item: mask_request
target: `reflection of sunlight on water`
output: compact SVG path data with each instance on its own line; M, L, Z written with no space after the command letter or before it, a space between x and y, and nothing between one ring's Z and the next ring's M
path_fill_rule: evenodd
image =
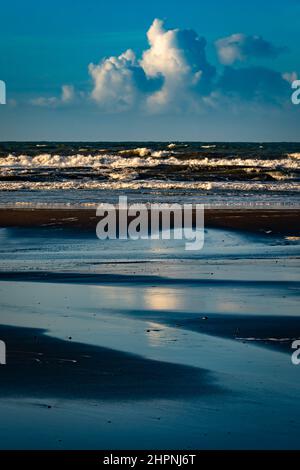
M121 308L122 310L135 309L160 310L178 310L184 308L185 298L185 293L177 289L162 287L127 287L117 285L119 286L93 286L86 289L89 294L89 299L95 306L99 304L102 308L106 306L116 308Z
M174 310L182 308L182 299L178 297L177 293L175 289L165 288L159 288L156 287L152 288L146 288L144 295L144 299L145 307L150 309L157 310Z

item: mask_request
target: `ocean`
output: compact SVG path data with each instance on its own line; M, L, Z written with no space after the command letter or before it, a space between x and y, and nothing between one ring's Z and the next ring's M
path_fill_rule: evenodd
M213 206L300 206L300 143L233 143L169 142L3 142L0 145L0 182L1 206L8 207L15 206L36 207L51 206L92 207L102 202L117 202L119 195L126 195L130 201L141 202L185 202L202 203Z

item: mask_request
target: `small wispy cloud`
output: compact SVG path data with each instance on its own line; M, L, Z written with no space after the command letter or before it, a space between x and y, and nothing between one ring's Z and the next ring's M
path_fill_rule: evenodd
M75 98L75 90L73 85L63 85L61 89L61 95L58 97L53 96L49 97L45 97L43 96L31 99L30 102L31 105L45 107L55 107L73 102Z

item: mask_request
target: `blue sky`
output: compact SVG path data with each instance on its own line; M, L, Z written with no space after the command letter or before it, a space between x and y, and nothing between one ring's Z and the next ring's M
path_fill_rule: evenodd
M7 83L8 105L0 107L0 140L262 140L299 140L300 107L290 105L290 87L286 74L296 73L300 78L300 0L286 0L241 2L234 0L205 1L187 0L183 2L156 0L150 2L78 0L54 0L50 2L12 0L1 5L0 58L0 78ZM150 49L146 34L156 17L164 22L156 32L153 46L145 61L142 53ZM185 33L167 33L173 30L192 30L207 41L200 47L193 36ZM112 63L98 66L102 59L114 56L115 73L105 71ZM178 68L169 69L165 64L180 57ZM117 58L128 49L134 52L134 57ZM239 32L238 49L228 48ZM166 41L164 52L157 58L160 41ZM215 41L223 40L217 48ZM93 72L87 68L94 63ZM62 86L68 86L63 94Z

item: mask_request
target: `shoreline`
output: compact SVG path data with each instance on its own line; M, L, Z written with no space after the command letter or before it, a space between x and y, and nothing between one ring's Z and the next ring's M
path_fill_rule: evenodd
M229 208L227 209L209 208L205 210L205 227L252 231L259 232L271 232L294 236L300 235L300 209L296 208L269 209L247 208ZM89 230L95 230L97 224L101 218L96 216L95 209L55 208L0 208L0 227L17 227L21 228L30 227L45 227L49 226L54 227L77 228ZM195 222L196 213L194 209L193 214L193 225ZM135 218L136 217L128 217L128 223ZM171 217L171 228L173 228L173 222Z

